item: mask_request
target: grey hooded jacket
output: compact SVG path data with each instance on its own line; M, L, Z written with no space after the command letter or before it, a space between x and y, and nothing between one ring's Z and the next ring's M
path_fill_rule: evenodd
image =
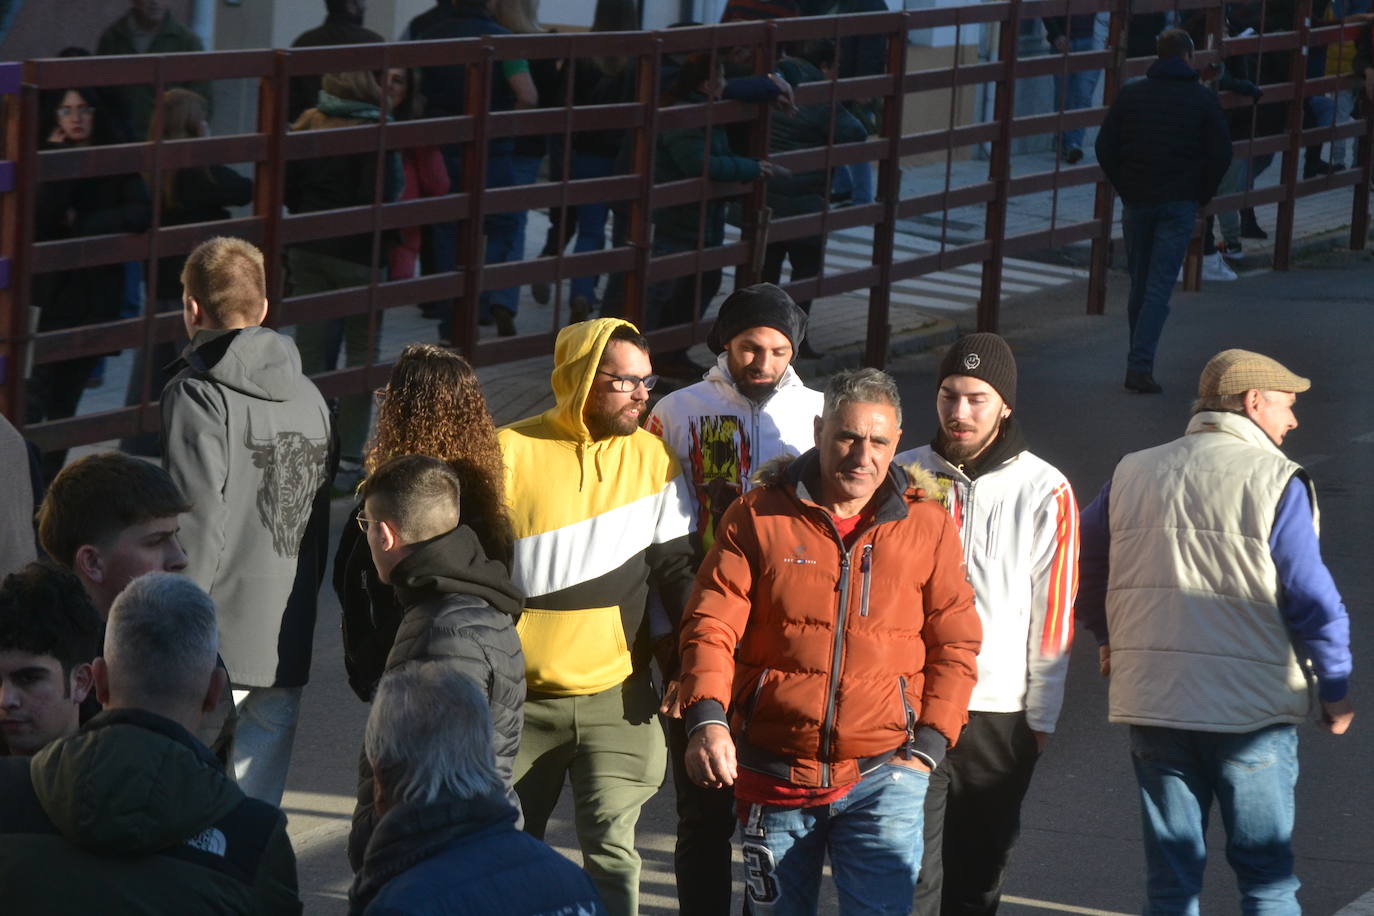
M161 398L165 466L194 507L181 519L181 540L190 561L186 573L215 599L220 626L221 652L234 685L301 687L308 679L317 594L327 556L328 494L333 436L328 406L314 384L304 376L293 340L266 327L250 327L239 330L198 332L183 355L185 366L168 384Z

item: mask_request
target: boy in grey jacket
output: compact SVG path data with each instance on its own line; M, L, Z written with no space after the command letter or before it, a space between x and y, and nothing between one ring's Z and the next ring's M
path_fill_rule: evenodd
M168 385L161 397L165 468L195 504L183 518L181 537L190 558L186 573L212 596L218 609L222 655L228 668L240 720L230 757L235 778L247 794L277 806L282 798L302 688L308 678L318 588L326 559L332 428L328 407L314 384L303 373L293 340L261 325L267 310L262 254L251 243L224 237L207 240L192 252L183 271L183 316L191 342L183 357L184 366Z

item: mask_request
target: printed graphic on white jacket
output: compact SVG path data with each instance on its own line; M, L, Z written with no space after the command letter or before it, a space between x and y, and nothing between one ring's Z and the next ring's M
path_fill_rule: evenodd
M760 405L740 394L727 369L725 353L721 355L702 381L665 396L654 408L645 428L664 439L678 458L691 486L696 526L704 550L713 545L715 525L731 502L752 487L750 479L757 468L776 457L802 454L814 445L813 419L821 413L823 394L805 386L793 368L788 367L774 392Z

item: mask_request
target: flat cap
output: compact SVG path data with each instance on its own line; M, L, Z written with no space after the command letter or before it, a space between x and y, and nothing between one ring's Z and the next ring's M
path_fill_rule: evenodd
M1229 349L1216 354L1205 366L1200 376L1198 391L1199 397L1217 397L1241 394L1249 390L1276 391L1295 393L1307 391L1311 386L1310 380L1297 375L1275 360L1261 354L1241 349Z

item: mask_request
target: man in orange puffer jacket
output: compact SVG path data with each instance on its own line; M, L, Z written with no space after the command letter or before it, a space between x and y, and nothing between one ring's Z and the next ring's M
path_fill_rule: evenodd
M937 500L927 500L920 479L890 465L901 433L899 393L891 377L876 369L838 373L826 388L823 415L815 421L816 448L797 458L764 467L760 484L727 509L700 573L682 623L682 693L689 740L685 766L702 786L734 785L744 838L749 913L814 914L823 859L828 851L843 911L909 912L922 854L923 804L931 770L956 741L967 716L982 634L956 528Z

